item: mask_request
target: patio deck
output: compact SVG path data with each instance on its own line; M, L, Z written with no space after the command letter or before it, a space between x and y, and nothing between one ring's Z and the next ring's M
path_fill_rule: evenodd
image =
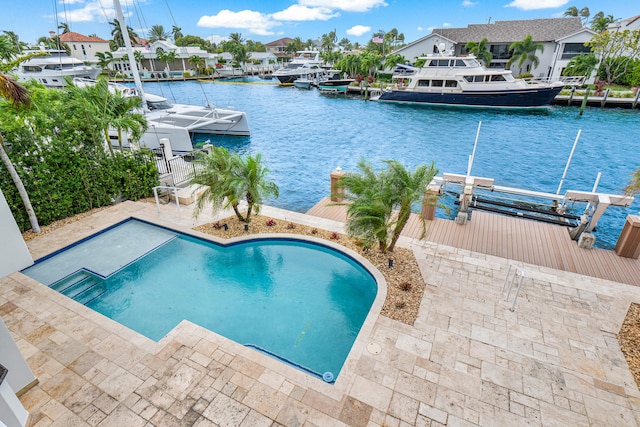
M527 274L514 313L501 290L510 260L418 239L402 238L398 243L413 250L427 285L416 322L412 327L377 315L357 339L348 362L333 386L188 322L183 322L159 342L154 342L18 273L0 280L0 314L40 383L20 397L35 426L379 426L612 426L635 426L640 424L640 395L615 338L631 302L640 302L639 287L522 262ZM188 227L216 219L206 214L194 221L190 207L162 206L160 212L151 204L125 202L63 227L27 243L35 259L130 216ZM341 232L342 223L264 206L263 214ZM378 355L366 351L369 343L378 343L382 350Z
M427 222L426 241L521 262L633 285L640 286L640 259L623 258L616 255L614 251L599 249L581 249L570 237L566 227L479 211L473 211L471 220L464 225L457 225L455 221L437 218ZM332 205L329 198L324 198L306 213L310 215L341 222L346 222L346 206ZM422 225L418 215L413 214L402 235L416 239L422 235Z

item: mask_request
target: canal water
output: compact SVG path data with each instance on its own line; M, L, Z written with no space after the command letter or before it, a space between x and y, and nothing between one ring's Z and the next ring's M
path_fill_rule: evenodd
M632 174L640 165L640 110L586 108L581 117L577 107L552 106L548 111L525 112L476 109L434 108L373 102L359 98L319 94L318 90L303 90L292 87L278 87L275 82L253 79L245 83L178 82L145 84L145 90L177 102L199 104L209 103L220 108L230 107L247 112L251 133L250 137L207 136L211 143L244 154L261 153L270 171L269 177L280 187L280 196L267 204L298 212L305 212L329 193L329 174L338 166L347 171L353 171L361 157L382 168L383 159L398 160L410 169L433 160L440 172L466 174L469 156L472 152L478 123L482 123L472 174L496 179L494 184L552 193L556 192L577 133L581 129L581 135L561 191L569 190L591 191L599 171L603 174L597 191L621 195ZM640 203L637 199L630 208L610 207L600 221L596 233L596 246L613 249L628 214L640 214ZM439 208L438 217L446 214Z

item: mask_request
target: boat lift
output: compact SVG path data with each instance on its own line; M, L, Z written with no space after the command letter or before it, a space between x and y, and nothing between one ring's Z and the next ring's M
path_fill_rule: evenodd
M599 220L609 206L629 207L634 200L633 196L598 193L597 188L600 177L599 173L592 191L567 190L564 195L560 193L571 159L580 135L579 131L574 143L556 194L495 185L493 178L480 177L471 175L471 171L481 126L480 121L472 153L469 157L467 175L448 173L443 173L442 177L435 177L430 186L431 190L436 189L440 195L445 193L447 185L461 186L456 202L459 206L456 222L463 225L469 220L472 209L479 209L501 214L542 221L558 225L563 225L571 228L570 233L573 240L581 241L583 237L589 237L583 247L592 247L595 239L590 233L595 229ZM587 204L583 214L579 216L566 213L568 205L577 202ZM547 208L534 206L534 202L518 203L513 196L522 197L531 200L536 199L550 201L551 205ZM508 201L502 201L490 196L494 194L506 195Z

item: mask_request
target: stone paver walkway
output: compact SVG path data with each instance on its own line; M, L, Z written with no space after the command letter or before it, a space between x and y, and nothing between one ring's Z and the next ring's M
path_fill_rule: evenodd
M631 302L640 302L640 288L530 265L521 265L525 272L523 288L513 313L502 291L508 260L418 241L401 242L414 250L427 286L417 321L413 327L377 315L361 333L335 385L330 385L185 321L157 344L20 274L0 280L0 314L40 383L20 397L35 426L210 426L445 426L634 426L640 424L640 395L615 338ZM189 227L195 225L190 209L164 205L158 214L153 205L126 202L28 243L36 258L131 214ZM266 207L264 214L339 229L342 225L329 222L318 224L314 218ZM368 353L366 346L373 341L382 347L380 354Z

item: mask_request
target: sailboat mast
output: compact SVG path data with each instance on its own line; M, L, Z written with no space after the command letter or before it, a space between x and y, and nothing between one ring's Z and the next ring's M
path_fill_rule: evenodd
M120 24L120 29L126 49L131 71L132 72L136 88L143 102L143 107L145 111L148 109L142 85L142 83L132 47L127 25L125 22L120 2L120 0L113 0L116 13L116 18Z

